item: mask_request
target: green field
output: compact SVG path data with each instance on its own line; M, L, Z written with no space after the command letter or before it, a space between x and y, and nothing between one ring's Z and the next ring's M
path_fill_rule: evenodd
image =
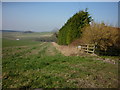
M9 39L4 36L3 43L3 50L2 69L2 87L5 88L74 88L117 88L118 70L117 64L113 64L104 62L100 60L96 60L91 57L71 56L65 56L63 55L53 46L51 42L41 42L35 41L32 39L23 40L17 41L13 39Z
M11 47L20 46L31 45L38 44L41 43L33 40L18 40L20 41L15 40L3 39L2 42L2 46L5 47Z
M17 38L24 40L25 39L33 39L43 37L48 37L52 35L54 33L50 32L36 32L30 33L16 32L3 32L2 35L3 37L9 39L13 39L13 40Z

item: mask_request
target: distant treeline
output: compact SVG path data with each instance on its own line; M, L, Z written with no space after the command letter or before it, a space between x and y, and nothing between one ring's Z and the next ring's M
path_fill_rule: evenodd
M37 41L44 42L57 42L57 38L55 34L51 35L53 36L43 37L38 38L34 39Z
M0 30L0 32L22 32L24 31L20 31L12 30Z
M0 30L0 32L17 32L28 33L33 33L33 31L23 31L11 30Z

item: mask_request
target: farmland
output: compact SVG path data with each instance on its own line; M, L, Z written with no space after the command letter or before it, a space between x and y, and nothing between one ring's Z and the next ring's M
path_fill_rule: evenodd
M94 56L85 57L79 56L66 56L63 54L55 47L53 45L51 42L44 42L36 41L36 38L43 37L49 37L53 34L49 33L32 33L28 34L14 33L4 33L3 36L3 47L2 54L3 52L2 65L2 87L5 88L102 88L100 87L107 88L117 88L118 82L117 84L118 74L118 69L117 64L108 63L101 60L96 60L95 61ZM16 38L21 38L17 42Z

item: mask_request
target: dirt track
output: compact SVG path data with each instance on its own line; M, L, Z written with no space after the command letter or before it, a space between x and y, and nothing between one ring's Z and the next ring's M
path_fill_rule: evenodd
M78 51L76 47L69 46L59 45L57 43L53 42L52 41L53 46L55 46L57 50L59 50L63 55L68 56L75 55L79 52Z

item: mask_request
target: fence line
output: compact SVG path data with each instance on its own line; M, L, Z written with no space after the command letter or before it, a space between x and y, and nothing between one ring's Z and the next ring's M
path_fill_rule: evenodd
M82 45L78 46L78 49L83 51L87 53L91 53L94 54L95 50L95 45L93 44L80 44Z

